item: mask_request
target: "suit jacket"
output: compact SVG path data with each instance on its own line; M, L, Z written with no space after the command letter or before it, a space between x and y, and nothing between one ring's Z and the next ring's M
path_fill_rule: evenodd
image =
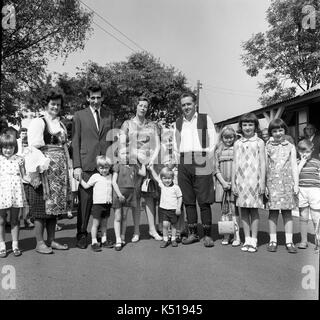
M72 135L73 168L82 168L83 171L94 171L96 168L96 157L99 155L106 155L107 148L113 143L112 136L108 136L108 142L107 139L107 133L114 128L114 117L112 112L108 109L101 107L100 112L100 130L98 131L93 114L92 113L90 107L76 112L73 118Z
M314 150L312 154L312 157L317 159L320 160L319 153L320 155L320 135L316 134L314 137L312 143L313 141L314 146Z

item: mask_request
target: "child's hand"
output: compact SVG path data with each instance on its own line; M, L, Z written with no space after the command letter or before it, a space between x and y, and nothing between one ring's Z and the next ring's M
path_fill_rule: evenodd
M295 195L298 195L299 193L299 187L295 185L293 189Z
M30 183L33 187L33 188L37 189L39 186L41 182L40 175L37 173L29 173L30 179Z
M266 190L265 186L259 186L258 194L260 195L264 195L265 194L265 190Z
M181 209L179 208L180 209L176 209L176 215L179 216L181 215Z
M232 189L233 194L236 196L238 196L239 193L237 187L235 186L233 186Z
M122 203L126 201L126 199L121 193L118 197L120 202Z
M222 185L224 190L226 191L231 189L231 183L228 183L226 182Z

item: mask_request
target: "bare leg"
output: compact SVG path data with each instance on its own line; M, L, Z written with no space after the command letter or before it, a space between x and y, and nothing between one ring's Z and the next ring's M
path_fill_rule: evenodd
M269 228L270 242L277 242L277 226L279 211L277 210L269 210Z
M0 250L4 250L6 249L5 242L5 229L6 217L6 213L5 215L6 210L0 210Z
M11 226L12 244L12 249L18 249L19 230L19 223L20 225L19 216L20 208L11 208Z
M122 213L121 230L121 240L124 244L125 242L125 237L127 225L127 216L129 208L124 208Z
M258 209L254 208L252 208L250 209L251 217L251 227L252 237L253 241L257 244L257 238L259 226L259 216Z
M45 223L44 219L40 219L36 218L34 224L35 222L35 234L37 242L44 242L44 223Z
M116 239L116 243L121 243L121 237L120 233L121 225L121 218L122 208L117 208L115 209L114 228Z
M243 228L244 233L245 237L245 244L249 244L247 243L250 242L250 224L249 215L250 209L246 208L241 208L241 217Z
M282 212L283 219L285 230L286 243L291 243L293 242L292 237L293 239L293 223L291 210L286 210Z
M55 236L55 232L57 221L56 217L51 219L46 219L46 224L47 236L47 240L50 247L51 244L54 240Z
M140 231L139 229L140 225L141 209L140 203L140 199L139 198L137 202L137 206L136 208L132 208L132 213L134 225L134 235L140 235Z
M300 214L300 224L301 242L302 244L306 244L306 246L308 242L307 238L308 230L309 210L309 207L304 207L306 208L299 208Z

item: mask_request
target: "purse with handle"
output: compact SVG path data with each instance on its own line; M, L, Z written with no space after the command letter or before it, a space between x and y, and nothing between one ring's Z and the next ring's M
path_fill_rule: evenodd
M237 229L236 230L237 227L235 221L233 221L233 215L232 208L230 204L230 197L228 193L230 193L230 191L224 191L222 199L222 212L221 221L218 221L218 231L220 235L230 234L234 234Z

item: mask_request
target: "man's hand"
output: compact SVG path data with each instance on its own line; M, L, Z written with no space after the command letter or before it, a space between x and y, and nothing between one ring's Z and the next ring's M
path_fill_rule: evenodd
M181 209L176 209L176 215L179 216L181 215Z
M75 168L74 171L73 175L76 180L80 182L79 183L81 182L82 178L82 169L80 168Z

